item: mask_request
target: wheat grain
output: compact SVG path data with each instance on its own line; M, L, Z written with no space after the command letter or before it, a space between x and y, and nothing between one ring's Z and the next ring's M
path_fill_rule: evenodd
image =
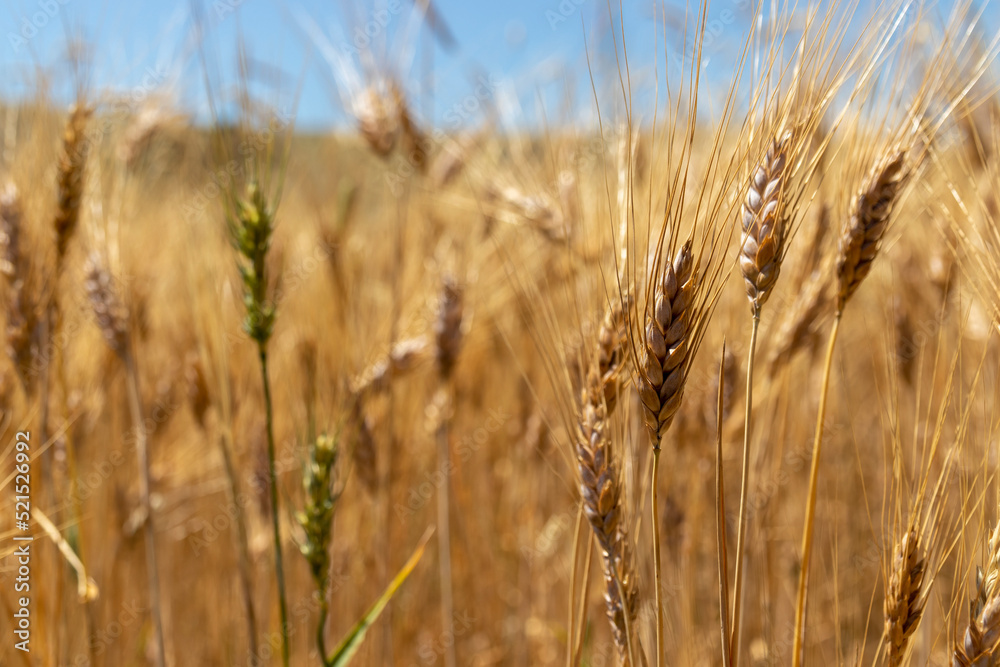
M21 249L20 236L22 229L22 209L18 190L13 183L7 183L0 193L0 250L0 274L4 275L12 284L23 271L25 257Z

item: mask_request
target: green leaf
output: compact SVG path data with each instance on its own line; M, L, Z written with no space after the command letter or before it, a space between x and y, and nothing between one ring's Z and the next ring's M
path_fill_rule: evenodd
M344 667L348 665L363 641L367 631L375 622L381 614L388 603L416 566L421 558L427 543L433 532L433 528L428 528L412 555L396 575L379 598L359 621L351 631L346 635L327 662L332 667Z

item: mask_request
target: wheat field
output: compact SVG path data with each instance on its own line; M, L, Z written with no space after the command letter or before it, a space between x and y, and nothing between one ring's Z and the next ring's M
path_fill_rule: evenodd
M51 73L35 71L31 96L0 103L0 276L6 353L0 368L0 665L631 665L1000 664L1000 384L1000 117L994 61L1000 46L976 4L911 1L869 5L747 5L751 18L726 32L739 63L725 82L704 74L702 52L720 8L696 3L680 19L689 59L660 65L653 96L633 93L631 76L654 69L628 52L633 34L612 5L605 10L613 45L610 85L594 84L585 102L599 122L520 125L486 103L460 125L423 116L421 101L401 71L367 66L337 92L350 124L325 133L296 127L295 114L259 85L252 42L223 53L206 36L198 48L211 115L201 120L157 93L124 100L89 83L82 55L69 102L50 92ZM404 11L440 30L449 12L418 1ZM235 81L218 79L216 59L235 61ZM669 38L667 11L654 21Z

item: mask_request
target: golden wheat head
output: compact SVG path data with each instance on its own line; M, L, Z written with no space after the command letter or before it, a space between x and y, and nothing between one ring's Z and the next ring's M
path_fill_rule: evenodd
M782 200L787 165L793 136L791 132L785 132L778 138L772 140L764 157L753 173L747 195L742 206L742 241L739 261L748 297L754 312L758 312L768 298L779 274L784 253L786 230Z
M696 279L691 241L687 241L680 249L673 261L667 263L655 285L653 311L647 316L638 385L645 423L656 448L660 447L660 441L672 423L681 403L688 365L689 346L693 325L690 311L695 297Z
M889 154L877 163L867 178L854 203L849 222L845 228L840 239L836 271L838 280L837 309L840 313L870 271L899 195L908 175L905 151L900 150Z

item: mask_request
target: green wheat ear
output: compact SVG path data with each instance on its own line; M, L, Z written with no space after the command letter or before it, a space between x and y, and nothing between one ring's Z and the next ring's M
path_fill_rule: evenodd
M306 501L304 511L297 513L297 519L305 533L305 540L299 548L310 567L314 581L321 595L325 596L328 583L329 565L329 546L332 536L332 525L335 505L340 493L334 490L335 483L333 472L339 456L339 435L331 436L324 434L319 436L311 446L311 458L304 472L304 482Z
M275 318L275 307L267 299L266 257L274 227L273 212L268 205L266 196L254 181L247 185L245 197L239 200L230 218L230 228L236 248L243 259L238 265L244 286L244 302L246 310L244 330L260 346L265 346L272 335Z
M278 477L275 462L273 407L268 371L268 343L272 335L275 318L275 306L267 299L268 285L266 270L266 260L274 227L274 207L269 205L267 198L255 179L250 179L242 198L234 193L226 206L226 220L233 245L239 256L237 262L244 288L244 302L246 313L243 329L257 343L266 411L268 474L270 485L272 530L274 545L276 578L278 583L282 639L282 664L287 667L290 663L288 622L279 514Z

